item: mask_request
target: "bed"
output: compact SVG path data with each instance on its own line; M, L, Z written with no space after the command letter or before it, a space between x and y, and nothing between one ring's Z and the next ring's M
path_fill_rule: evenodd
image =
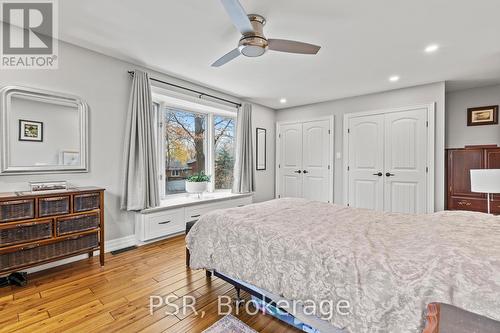
M190 252L190 266L194 269L207 269L284 299L299 302L312 302L317 305L313 315L323 322L328 322L331 332L421 332L424 326L424 311L427 304L434 302L447 303L500 321L500 218L480 213L456 211L441 212L427 215L412 215L378 212L298 199L285 198L233 209L215 211L203 216L187 235L187 246ZM332 316L320 306L332 302L349 301L348 315L336 313Z

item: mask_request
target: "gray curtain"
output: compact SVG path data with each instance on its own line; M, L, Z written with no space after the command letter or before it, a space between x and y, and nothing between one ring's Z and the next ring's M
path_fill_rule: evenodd
M155 125L151 92L151 88L148 74L137 70L134 73L128 111L125 141L124 160L124 178L123 191L121 201L122 210L135 211L158 206L160 202L159 196L158 179L157 161L155 133Z
M255 177L253 153L252 108L252 104L244 104L238 113L237 122L236 156L234 170L234 174L233 193L246 193L255 191Z

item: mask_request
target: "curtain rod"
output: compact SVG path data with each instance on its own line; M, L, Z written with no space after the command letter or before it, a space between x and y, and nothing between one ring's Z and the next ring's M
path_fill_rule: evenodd
M241 107L242 105L241 103L237 103L226 99L209 94L199 91L168 82L151 77L150 76L150 80L164 84L177 88L181 89L195 93L199 95L199 98L202 98L204 96L208 97L225 102L231 104L232 104L238 107ZM128 71L128 73L132 76L134 76L134 71Z

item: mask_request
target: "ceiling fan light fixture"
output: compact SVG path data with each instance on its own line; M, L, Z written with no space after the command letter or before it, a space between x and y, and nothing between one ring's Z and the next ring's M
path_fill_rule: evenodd
M245 45L247 46L242 46L240 47L240 51L244 56L251 57L258 57L262 55L266 52L266 49L260 46L250 45Z

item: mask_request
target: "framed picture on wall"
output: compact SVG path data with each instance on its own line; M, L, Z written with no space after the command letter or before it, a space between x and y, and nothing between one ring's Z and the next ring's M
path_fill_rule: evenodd
M43 141L43 123L37 121L23 120L19 119L19 141L44 142Z
M498 124L498 105L490 106L470 108L467 111L467 126L471 126L490 125Z

